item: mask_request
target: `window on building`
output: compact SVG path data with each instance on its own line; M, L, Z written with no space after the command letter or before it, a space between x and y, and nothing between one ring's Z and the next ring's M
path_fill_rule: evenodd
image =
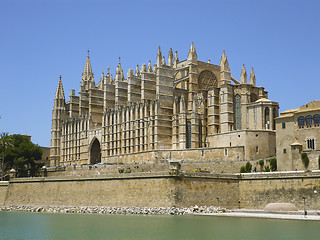
M314 141L315 143L314 139L308 139L307 142L307 148L310 149L315 149L315 145Z
M189 121L187 121L186 130L186 136L187 134L186 143L186 148L191 148L191 122Z
M283 149L283 153L286 154L286 149Z
M285 129L286 128L286 124L284 123L282 123L282 129Z
M225 156L229 155L228 154L228 149L225 149Z
M256 153L258 153L259 149L257 145L256 148Z
M319 114L315 114L313 117L314 123L316 125L320 124L320 115Z
M235 129L237 130L241 130L241 98L239 94L238 93L235 97Z
M309 126L313 125L312 124L312 117L313 116L310 115L306 116L305 121L306 121L306 125Z
M265 129L270 129L270 120L269 116L270 112L269 107L266 107L265 110Z
M199 120L199 148L203 147L202 146L202 122L203 121Z
M304 123L305 121L303 116L302 116L298 118L298 125L299 127L303 127L304 125Z

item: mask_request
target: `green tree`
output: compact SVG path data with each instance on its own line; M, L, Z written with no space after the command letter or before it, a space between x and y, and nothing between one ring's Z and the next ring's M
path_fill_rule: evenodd
M38 171L41 166L35 163L35 160L40 160L42 156L42 152L41 148L37 145L31 142L29 138L26 136L15 134L11 136L12 141L12 145L8 147L5 153L6 169L15 168L19 176L28 176L28 169L30 172L31 177Z
M277 159L275 158L271 158L270 161L270 167L271 171L276 171L277 169Z
M249 162L247 162L245 166L247 174L248 173L250 173L252 169L252 164Z
M11 146L12 146L12 140L11 136L7 133L4 132L0 134L0 143L2 155L1 168L1 179L3 182L5 168L4 161L5 163L6 149Z
M301 155L302 161L307 171L309 165L309 161L308 154L306 153L301 153Z

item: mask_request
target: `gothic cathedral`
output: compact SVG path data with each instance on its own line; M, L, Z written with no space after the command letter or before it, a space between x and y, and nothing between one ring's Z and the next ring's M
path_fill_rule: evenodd
M196 160L205 156L210 159L232 159L236 161L248 159L261 159L275 155L275 119L278 115L279 104L268 99L268 94L263 87L257 87L255 74L252 67L249 79L244 65L243 65L239 81L232 77L227 58L224 50L219 65L198 61L196 51L193 42L186 60L179 61L178 54L170 49L167 60L163 57L159 46L156 64L152 66L150 60L148 65L137 66L135 72L129 68L126 79L119 61L114 78L108 69L106 76L103 72L100 81L96 84L92 70L89 56L87 57L78 97L75 93L75 89L70 91L70 100L66 103L61 77L60 78L54 100L54 105L52 113L52 124L50 154L50 165L56 165L110 163L158 162L162 159L183 159Z

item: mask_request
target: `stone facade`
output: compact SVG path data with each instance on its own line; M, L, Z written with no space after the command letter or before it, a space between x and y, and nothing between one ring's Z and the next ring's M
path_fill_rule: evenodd
M301 158L301 153L306 152L310 160L308 170L319 169L319 163L318 161L320 154L320 101L313 101L304 105L298 109L287 110L287 111L281 113L281 116L276 119L276 132L277 152L278 170L306 170Z
M206 149L210 149L218 155L213 154L212 158L258 159L275 155L275 127L274 120L278 115L278 103L268 100L268 95L264 88L256 86L255 74L252 68L249 81L244 64L239 81L232 77L227 57L224 51L219 65L198 61L196 49L192 43L187 60L179 61L178 54L170 49L167 62L159 47L156 64L152 66L150 60L148 65L137 66L135 72L130 68L126 79L119 61L114 78L110 72L109 67L106 75L102 74L100 82L96 85L88 55L78 97L75 93L75 89L70 91L70 101L66 103L61 77L56 92L52 114L52 125L50 159L52 165L84 164L102 162L140 162L139 153L145 153L150 156L147 161L157 162L155 151L162 150L175 151L172 155L177 155L176 150L182 152L187 149L193 149L201 153ZM234 153L235 148L240 151Z

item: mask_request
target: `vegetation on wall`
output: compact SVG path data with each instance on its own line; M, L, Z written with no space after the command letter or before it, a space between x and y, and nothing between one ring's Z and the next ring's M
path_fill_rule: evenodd
M271 158L266 160L266 166L265 164L265 160L262 159L260 160L256 163L258 165L259 163L260 167L260 171L265 172L276 171L277 169L277 159L275 158ZM247 162L246 165L241 167L240 169L240 173L250 173L252 170L252 166L250 162ZM254 172L256 172L257 168L255 166L254 168Z
M306 170L307 170L309 165L309 161L308 154L304 152L302 153L301 154L302 162L304 165Z
M277 169L277 159L276 158L272 158L268 161L270 161L270 170L272 171L276 171Z
M264 160L259 160L259 163L261 171L263 170L264 164Z
M320 156L319 154L318 161L318 167L320 170Z
M246 165L241 167L240 169L240 173L250 173L252 169L252 164L249 162L247 162Z

